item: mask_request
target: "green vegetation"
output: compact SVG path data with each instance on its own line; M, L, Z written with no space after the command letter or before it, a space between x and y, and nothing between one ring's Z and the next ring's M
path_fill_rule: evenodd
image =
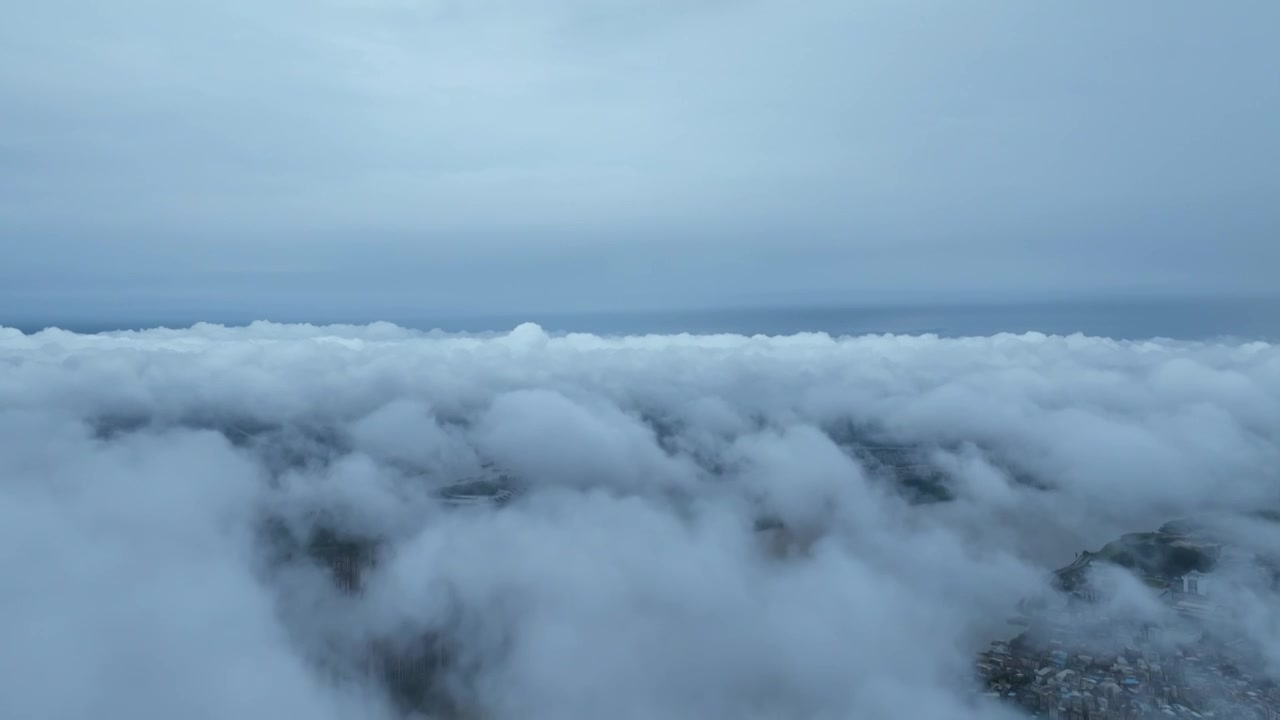
M1163 526L1159 532L1131 533L1105 545L1097 552L1084 552L1071 564L1055 572L1055 583L1060 590L1072 591L1085 586L1088 567L1095 561L1107 563L1125 568L1142 578L1150 587L1166 588L1172 579L1193 571L1207 572L1212 569L1220 552L1217 544L1197 534L1199 526L1191 521L1174 521Z

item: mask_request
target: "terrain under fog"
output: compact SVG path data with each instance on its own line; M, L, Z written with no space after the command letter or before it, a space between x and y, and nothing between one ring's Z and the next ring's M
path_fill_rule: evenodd
M1123 341L1033 334L945 339L932 336L550 336L534 325L484 336L416 332L385 324L323 327L259 324L83 335L54 330L31 334L0 328L0 568L0 718L393 718L411 709L359 665L371 646L409 653L428 639L449 649L433 690L452 711L497 719L1002 718L1012 712L974 697L973 654L1002 632L1019 599L1050 590L1047 579L1081 551L1185 517L1246 518L1280 503L1280 347L1260 342ZM1241 618L1273 673L1280 664L1280 602L1259 588ZM319 539L371 550L347 588L309 547ZM1131 613L1149 601L1136 581L1119 599ZM1274 528L1248 535L1257 547L1280 547Z

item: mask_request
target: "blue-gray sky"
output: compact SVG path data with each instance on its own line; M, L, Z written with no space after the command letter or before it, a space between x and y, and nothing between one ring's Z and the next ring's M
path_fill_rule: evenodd
M209 2L43 0L8 4L0 30L0 317L121 316L159 308L214 318L228 312L373 318L411 308L429 312L696 306L808 300L857 303L1146 294L1249 294L1271 290L1280 257L1280 59L1280 6L1273 2L885 2L746 0L474 0L229 0Z

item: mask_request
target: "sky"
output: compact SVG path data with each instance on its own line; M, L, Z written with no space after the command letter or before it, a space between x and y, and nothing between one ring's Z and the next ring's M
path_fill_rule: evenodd
M1016 599L1046 592L1046 574L1084 550L1192 513L1226 518L1244 546L1274 554L1280 535L1244 514L1280 506L1280 349L1274 324L1221 321L1248 306L1204 303L1273 292L1280 226L1280 91L1275 2L877 2L749 0L222 0L47 1L6 7L0 27L0 569L0 717L402 719L356 665L367 646L432 635L451 643L448 694L491 719L934 718L1005 720L1009 713L973 695L973 654L1004 632ZM1117 332L1079 332L1076 311L992 321L921 313L832 320L850 332L804 333L788 311L696 326L674 311L648 335L568 333L519 320L532 312L1052 301L1090 300ZM383 553L362 594L341 596L314 562L282 562L268 526L301 540L321 528L380 539ZM1218 573L1262 676L1280 669L1280 602L1274 587ZM857 439L902 446L937 472L946 502L925 502L854 448ZM445 508L436 494L452 481L492 472L515 477L522 491L500 510ZM1136 579L1117 572L1105 610L1163 623L1162 605ZM500 332L470 334L399 327L412 317L502 316ZM1108 299L1193 298L1162 325ZM761 517L780 520L794 542L781 554L754 530ZM41 327L140 327L164 323L185 328L85 334Z
M488 720L944 719L1013 720L1008 710L974 696L974 653L1015 632L1007 622L1018 599L1046 593L1048 572L1129 532L1149 532L1178 517L1222 518L1237 546L1273 556L1280 552L1279 526L1247 521L1246 513L1280 506L1280 346L1259 342L1124 341L1032 334L948 339L924 336L552 336L532 324L487 337L418 332L384 324L322 327L260 323L86 335L0 329L0 646L0 717L406 720L356 667L369 642L409 644L423 632L444 638L450 649L445 677L450 694ZM1240 667L1259 679L1280 673L1280 599L1274 586L1216 569L1214 600L1233 610L1220 629L1259 653ZM267 521L303 540L319 528L384 542L360 595L342 596L317 563L283 562ZM859 443L905 446L916 461L936 468L950 500L926 503L856 451ZM1180 628L1151 588L1116 569L1100 612ZM444 507L435 491L487 470L512 476L519 493L501 509ZM760 517L782 521L794 540L782 548L753 531Z
M0 318L120 319L169 311L193 321L234 316L372 320L411 310L436 313L699 307L808 302L861 304L1152 295L1217 296L1269 292L1280 260L1280 161L1277 5L1271 2L878 2L747 0L547 0L307 0L196 2L12 2L0 30Z

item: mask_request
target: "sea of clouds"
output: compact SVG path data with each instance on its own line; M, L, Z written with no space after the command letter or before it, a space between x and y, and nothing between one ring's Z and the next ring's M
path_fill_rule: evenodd
M549 336L535 325L485 337L424 333L386 325L320 327L261 324L83 335L51 329L34 334L0 330L0 718L391 718L396 713L378 686L325 671L364 644L433 633L449 637L457 660L449 691L486 717L503 719L1002 718L1006 711L972 698L972 653L1003 634L1016 600L1044 588L1046 572L1118 536L1197 512L1227 515L1280 506L1280 347L1265 343L1206 343L1017 335L947 339L928 336ZM341 596L317 567L275 568L261 530L269 517L298 533L320 526L386 541L384 556L359 596ZM945 501L927 501L853 451L858 442L906 446L944 474ZM525 492L496 510L444 508L435 493L448 482L498 471L520 480ZM1255 636L1280 661L1280 620L1273 597L1241 599ZM754 525L762 516L781 521L794 541L785 553L766 546Z

